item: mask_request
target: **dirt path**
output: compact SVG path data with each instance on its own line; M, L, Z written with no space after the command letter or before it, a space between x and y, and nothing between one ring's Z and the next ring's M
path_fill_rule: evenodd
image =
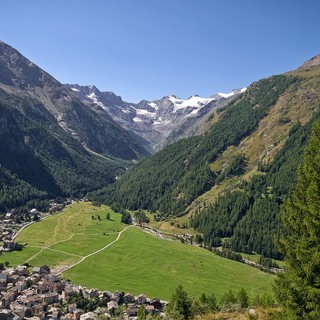
M32 260L37 256L43 252L44 250L44 248L38 247L42 249L37 253L35 254L25 261L25 263L27 263Z
M49 248L57 244L71 240L76 234L72 234L68 239L58 241L47 247L45 248Z
M70 239L59 241L57 243L56 238L58 233L61 220L63 220L63 217L59 217L58 219L57 226L56 224L53 237L53 241L55 245L56 244L64 241L66 241ZM66 221L65 220L63 224L65 231L69 232L67 231L70 231L65 228L65 227L68 223L72 217L71 214ZM74 233L73 236L75 235Z
M72 256L78 257L79 258L83 258L83 256L78 255L71 253L66 252L61 250L54 249L47 247L49 248L44 248L55 252L57 252L65 254Z
M58 219L57 225L55 226L53 238L53 241L55 244L56 240L57 232L58 230L61 218L60 216Z

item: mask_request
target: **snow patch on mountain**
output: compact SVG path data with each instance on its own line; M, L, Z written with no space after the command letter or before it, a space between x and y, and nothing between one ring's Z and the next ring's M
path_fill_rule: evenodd
M158 107L156 103L152 102L148 104L149 106L156 110L158 110Z
M147 116L151 117L155 117L156 115L156 113L155 112L151 112L147 110L143 109L139 109L133 108L136 110L136 114Z
M137 122L140 123L138 122L143 122L143 120L138 117L134 117L133 120L133 121L137 123Z
M214 100L214 98L202 98L198 96L193 96L186 100L178 98L172 95L171 95L169 96L168 97L168 101L169 100L173 103L174 107L173 112L174 113L181 109L184 109L189 107L196 108L200 108L204 105L205 105Z
M97 95L93 92L90 93L90 94L85 97L87 97L93 101L94 103L100 106L105 109L107 109L105 105L100 101L98 99ZM91 85L90 87L92 87Z
M230 96L234 95L233 92L227 94L223 93L218 93L216 94L222 97L225 98L232 97Z
M225 94L227 93L217 93L217 95L222 96L220 97L226 98L230 97L236 94L245 92L247 88L243 88L239 90L233 90L232 92Z
M167 120L161 117L160 117L155 121L154 120L153 125L156 125L154 126L158 125L162 125L168 122L170 120Z

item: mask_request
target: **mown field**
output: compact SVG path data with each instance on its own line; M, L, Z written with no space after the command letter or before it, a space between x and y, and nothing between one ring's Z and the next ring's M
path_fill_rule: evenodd
M1 257L0 262L10 261L11 266L27 262L35 266L45 264L58 268L76 263L85 256L102 248L116 239L119 231L123 231L118 240L102 251L87 258L79 264L63 273L63 277L76 283L104 290L117 290L130 291L135 294L144 293L148 296L157 296L163 299L169 299L177 286L181 284L188 291L194 295L198 295L204 292L209 294L214 293L218 298L229 289L236 291L244 287L251 296L264 293L271 293L272 276L249 266L219 257L203 249L178 242L160 239L143 231L136 227L132 226L124 230L126 226L120 223L120 215L113 212L106 205L99 208L87 203L76 203L62 212L30 226L19 235L17 240L21 243L28 243L23 251L6 254ZM110 212L111 221L105 219L106 212Z

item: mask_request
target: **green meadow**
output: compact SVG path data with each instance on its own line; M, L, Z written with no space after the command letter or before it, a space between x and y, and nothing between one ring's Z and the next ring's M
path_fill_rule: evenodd
M28 227L16 238L21 243L27 243L26 247L20 252L15 252L2 255L0 262L10 261L11 266L27 262L33 266L45 264L56 267L70 266L76 263L86 256L110 244L106 249L88 257L80 263L69 269L62 274L64 278L89 287L112 291L119 290L136 294L143 293L150 297L156 296L163 299L169 299L177 286L181 284L188 291L194 295L199 295L203 292L221 297L229 289L236 291L244 287L251 296L259 294L272 292L271 287L273 276L243 264L222 258L204 249L174 241L160 239L134 226L127 227L120 222L121 216L105 206L95 207L88 203L75 203L60 213L43 220ZM111 221L104 219L108 211L111 216ZM118 233L124 229L117 242Z

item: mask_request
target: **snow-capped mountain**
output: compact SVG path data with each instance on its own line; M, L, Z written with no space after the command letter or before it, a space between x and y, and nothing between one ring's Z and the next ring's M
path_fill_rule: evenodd
M204 98L194 95L187 99L181 99L173 95L166 96L159 100L149 101L143 100L136 104L123 101L121 97L116 95L112 92L101 92L94 86L65 85L85 103L98 105L102 108L117 122L136 136L140 137L151 151L156 151L168 144L182 137L189 135L187 129L195 123L199 119L210 113L211 111L223 106L238 95L246 90L246 88L235 90L228 94L222 93L218 93L208 98Z

